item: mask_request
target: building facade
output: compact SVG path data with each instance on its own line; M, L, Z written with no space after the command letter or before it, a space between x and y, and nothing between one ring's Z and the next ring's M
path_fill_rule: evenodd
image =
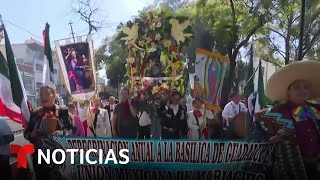
M96 85L98 94L99 92L103 92L104 90L105 84L106 82L104 78L98 77L97 78L97 84Z
M25 43L19 44L12 44L12 48L15 56L17 65L21 75L28 99L32 106L32 107L36 107L40 105L39 98L39 90L42 84L43 74L43 67L44 49L44 44L32 38L25 41ZM67 102L67 93L65 89L59 74L59 68L57 63L57 59L55 57L53 52L54 79L56 85L57 91L58 96L62 98L65 103ZM0 49L5 55L5 49L4 45L0 45Z
M263 77L264 84L264 88L266 88L266 85L268 80L272 75L273 74L281 67L272 63L262 60L261 62ZM259 70L255 73L254 80L255 90L257 90L258 82ZM259 59L255 59L253 62L254 69L258 68L259 66Z

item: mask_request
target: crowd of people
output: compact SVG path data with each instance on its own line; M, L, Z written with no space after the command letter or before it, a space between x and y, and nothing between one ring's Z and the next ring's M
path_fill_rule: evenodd
M199 98L195 98L192 103L194 110L188 112L183 96L178 91L173 91L171 95L158 97L159 101L150 103L150 98L144 90L137 92L137 96L133 97L128 89L122 89L120 96L120 101L116 100L114 96L109 97L107 105L103 105L102 101L99 97L95 97L81 104L88 107L86 112L85 123L79 112L81 102L73 101L68 104L66 108L55 104L55 99L56 93L54 89L48 86L43 86L40 90L40 98L42 106L32 112L30 119L29 124L24 133L26 139L33 143L40 137L51 134L58 135L87 136L123 138L130 139L136 138L141 139L148 139L153 138L160 139L181 139L185 138L194 139L209 139L207 126L207 122L214 119L214 111L204 109L204 101ZM157 104L157 108L149 108L155 104Z
M113 138L138 139L148 139L152 138L157 139L209 139L207 122L215 118L213 111L204 109L204 101L199 98L195 98L192 102L194 110L188 111L185 100L179 92L175 91L169 96L164 96L158 95L157 100L151 100L145 91L138 91L136 96L132 97L128 89L122 89L120 96L120 101L116 100L114 96L110 96L105 106L99 97L94 97L90 102L86 102L84 106L90 106L87 111L86 116L86 121L82 123L79 113L80 109L75 100L68 104L68 109L62 110L68 112L69 117L61 117L57 120L59 127L49 132L56 134L66 134L76 136L115 137ZM28 140L28 132L33 130L33 123L30 123L31 126L26 130L25 135ZM31 119L37 118L47 118L36 112L37 116L32 116ZM44 93L46 88L54 94L54 90L49 87L42 87ZM43 104L43 110L48 106L58 106L51 103L52 104ZM45 98L51 97L45 94ZM49 102L46 98L44 102Z
M128 89L122 89L119 103L114 97L110 97L107 105L103 106L100 98L96 97L82 104L75 101L69 103L67 108L61 107L54 103L56 94L55 90L47 85L40 88L40 98L42 106L32 112L28 126L25 130L24 137L36 146L38 139L52 134L59 135L109 137L127 139L148 139L152 138L161 139L208 139L216 137L234 138L233 134L239 126L234 124L237 115L247 113L247 107L241 101L241 96L237 93L231 93L230 101L225 107L221 114L222 118L218 118L217 113L205 108L203 99L195 97L192 102L193 110L188 111L182 95L175 90L169 95L156 95L151 97L144 91L136 92L137 96L133 97ZM307 100L320 97L320 91L317 78L319 75L320 63L312 61L293 63L277 71L268 81L265 94L272 100L280 103L270 108L265 109L256 114L254 124L256 138L260 141L267 141L279 145L274 165L275 177L299 177L299 179L317 179L320 175L320 129L320 106ZM12 142L12 136L1 136L0 145ZM47 178L45 172L38 169L37 178L42 179ZM85 115L79 113L80 106L89 107ZM0 151L0 163L7 161ZM86 119L86 124L82 120L84 115ZM223 136L216 136L220 131ZM314 76L307 75L312 72ZM212 124L223 124L217 126Z

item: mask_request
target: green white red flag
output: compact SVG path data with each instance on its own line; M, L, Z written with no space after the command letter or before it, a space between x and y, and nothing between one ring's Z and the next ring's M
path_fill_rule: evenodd
M23 127L26 127L28 120L29 122L31 108L27 100L27 96L25 90L20 74L17 67L13 51L10 42L7 32L3 24L0 27L0 32L2 29L4 33L5 45L5 50L6 58L0 51L0 115L9 117L12 120L18 123L23 124Z
M44 57L43 76L43 85L46 85L55 89L54 76L53 62L51 46L50 45L49 30L50 26L47 22L46 24L44 32L43 30L44 48Z
M254 88L254 75L253 58L253 48L251 45L250 54L249 65L247 77L247 83L244 90L245 95L247 99L247 107L248 111L247 116L248 119L251 119L252 122L254 118L255 98L255 94L256 95Z
M256 99L255 106L255 112L259 112L261 110L266 107L266 97L264 91L264 89L263 75L261 61L260 59L259 66L258 83Z

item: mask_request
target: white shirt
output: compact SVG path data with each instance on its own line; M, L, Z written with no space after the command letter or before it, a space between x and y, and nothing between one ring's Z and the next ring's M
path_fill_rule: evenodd
M240 113L238 112L247 112L247 108L246 108L245 104L244 104L241 102L238 103L240 104L237 104L232 101L228 103L225 107L222 113L222 116L224 120L228 120L232 119L238 114Z
M104 109L100 109L100 112L97 117L96 130L95 128L96 136L99 137L112 137L111 124L110 124L108 111Z
M170 108L173 109L174 113L175 116L177 114L179 109L179 105L170 105Z
M110 105L110 119L114 118L113 117L113 113L116 105L114 104L112 105Z
M141 113L141 111L138 115L139 119L139 124L140 126L144 126L151 125L151 120L149 114L144 111Z
M12 132L10 127L7 122L8 120L8 118L4 117L0 117L0 138L2 138L4 136L8 135L12 135ZM10 155L10 142L9 144L1 145L0 146L0 155Z
M188 95L186 98L186 102L187 110L188 112L193 110L194 109L192 103L193 99L191 95Z
M202 115L202 116L198 118L199 123L197 120L194 115L193 110L188 112L187 113L187 120L188 126L191 131L191 139L200 139L199 131L199 126L200 125L203 124L206 126L207 124L207 119L213 119L214 117L214 116L212 112L213 111L201 109L200 111Z

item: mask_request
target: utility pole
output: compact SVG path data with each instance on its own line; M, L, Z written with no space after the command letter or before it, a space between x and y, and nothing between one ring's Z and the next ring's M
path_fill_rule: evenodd
M75 44L75 36L72 25L74 23L70 22L69 23L71 30L71 34L74 42Z
M305 10L306 0L302 0L301 3L301 13L300 28L299 43L298 59L298 61L301 61L303 58L303 44L304 28L305 14Z

